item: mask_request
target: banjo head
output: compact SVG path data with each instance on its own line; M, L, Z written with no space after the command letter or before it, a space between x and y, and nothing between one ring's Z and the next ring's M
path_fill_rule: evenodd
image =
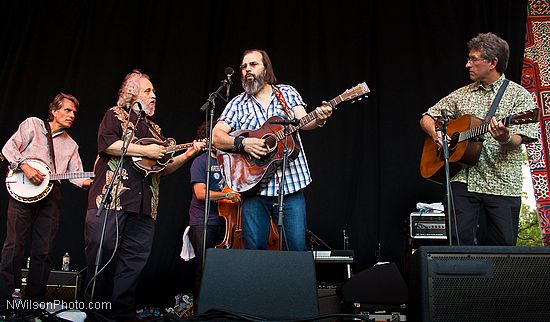
M6 180L6 186L8 191L13 198L24 203L31 203L43 199L51 190L53 185L50 181L50 177L51 171L45 163L37 160L28 160L24 162L46 175L44 179L40 185L37 185L29 181L24 172L19 170L15 171L9 171Z

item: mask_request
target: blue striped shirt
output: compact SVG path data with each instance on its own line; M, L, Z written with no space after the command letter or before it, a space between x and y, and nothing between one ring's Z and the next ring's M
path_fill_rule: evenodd
M266 112L254 97L244 92L231 100L227 105L218 120L226 123L231 127L231 131L244 130L254 130L259 129L271 116L277 116L288 117L282 106L277 99L274 93L271 94L271 100ZM284 188L285 194L294 193L304 188L312 181L303 147L299 133L296 136L301 149L299 155L295 160L289 162L285 174L285 184ZM303 101L300 95L291 85L277 85L280 90L291 112L294 113L294 107L299 105L306 106ZM267 184L260 187L259 195L267 196L278 196L279 183L282 176L282 169L279 167L271 179Z

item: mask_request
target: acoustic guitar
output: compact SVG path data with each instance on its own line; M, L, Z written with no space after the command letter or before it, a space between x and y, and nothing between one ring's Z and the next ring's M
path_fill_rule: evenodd
M31 182L21 170L9 170L5 180L8 193L15 199L24 203L32 203L37 202L45 198L49 194L53 187L54 181L87 178L94 178L94 172L86 172L53 174L50 168L42 161L34 159L27 159L24 162L46 175L41 184L37 185Z
M142 138L135 142L135 144L146 145L152 144L156 144L161 145L167 147L167 150L163 158L159 159L155 159L149 158L142 156L131 157L131 161L133 166L138 170L142 172L146 176L152 173L156 173L160 172L165 169L168 164L172 161L175 153L179 151L187 150L193 146L193 142L181 144L176 144L176 142L173 138L169 138L163 141L152 138ZM207 143L208 139L203 139L199 141Z
M482 143L481 136L489 131L489 124L478 118L467 114L457 119L448 121L447 132L450 138L449 145L449 170L451 178L463 168L474 166L478 160L481 152L483 141ZM421 160L420 170L422 177L440 183L444 182L445 178L444 165L445 165L442 151L430 136L426 135L423 148ZM539 122L540 118L540 109L537 108L508 116L499 120L506 126Z
M268 181L282 162L284 155L284 145L286 144L290 161L293 160L298 156L300 149L299 145L293 135L301 128L310 122L318 118L317 113L313 111L300 119L298 125L290 125L286 127L281 124L271 124L274 122L283 121L283 117L277 116L270 117L258 130L241 130L230 133L231 136L240 136L264 139L268 153L260 159L256 159L244 152L226 152L218 150L217 157L224 178L226 183L233 191L242 192L253 190L262 182ZM348 90L329 101L329 105L335 110L337 105L345 101L358 100L370 92L367 84L363 82Z

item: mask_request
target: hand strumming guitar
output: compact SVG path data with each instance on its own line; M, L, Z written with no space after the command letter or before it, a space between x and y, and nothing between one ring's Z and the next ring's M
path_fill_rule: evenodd
M265 140L264 139L256 138L243 138L242 143L244 148L244 152L248 153L249 154L253 157L257 159L259 159L267 154L268 150L265 144Z

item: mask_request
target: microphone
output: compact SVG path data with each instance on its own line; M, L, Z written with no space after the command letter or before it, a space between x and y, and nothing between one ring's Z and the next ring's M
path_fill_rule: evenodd
M230 94L230 87L232 83L231 77L234 73L234 72L233 68L229 67L226 67L224 71L224 72L226 76L226 96L227 100L229 100Z
M300 120L296 118L292 118L294 119L286 119L276 120L270 121L270 124L275 124L288 125L292 125L297 126L300 124Z
M143 108L140 102L139 101L135 101L134 104L138 106L138 110L139 110L138 114L143 117L144 116L146 116L146 113Z
M445 126L449 121L450 115L449 111L445 109L442 109L441 112L441 116L439 119L438 117L437 124L440 128L441 127Z

